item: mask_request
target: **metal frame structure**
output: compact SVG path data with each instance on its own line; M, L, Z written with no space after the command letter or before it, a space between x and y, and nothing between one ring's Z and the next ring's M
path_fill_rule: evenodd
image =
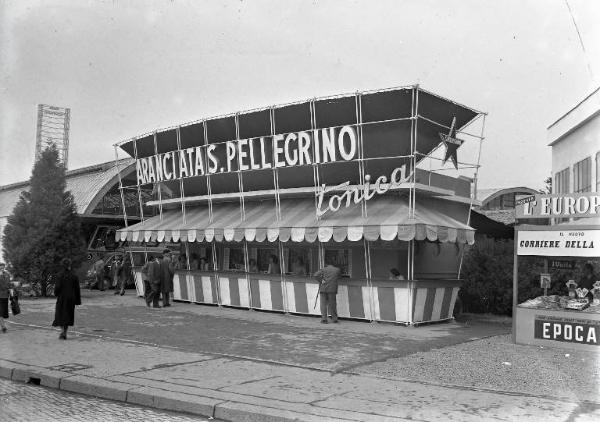
M64 108L43 104L38 104L37 109L37 124L36 137L35 158L36 162L40 158L42 151L51 144L55 145L59 153L59 159L67 169L68 165L69 138L70 126L70 108Z
M418 85L407 86L337 95L254 109L243 112L269 111L271 137L276 134L275 109L285 106L308 103L310 111L311 127L310 131L314 139L317 129L315 104L318 101L355 96L356 123L351 126L357 127L358 155L357 159L360 183L359 188L363 187L366 182L365 164L370 161L381 160L408 159L411 163L411 172L408 184L409 218L415 219L417 194L416 171L421 158L443 161L430 155L438 149L439 145L426 155L418 152L418 123L420 119L450 131L450 126L433 120L421 114L419 108L419 93L423 92L438 98L443 98L423 89ZM408 120L411 122L410 133L410 154L370 158L364 157L363 126ZM400 89L412 89L411 116L363 123L362 112L362 97L366 94L386 92ZM477 163L457 162L459 169L475 169L474 181L477 180L480 165L481 151L484 135L486 114L444 98L443 100L468 109L477 115L456 133L479 140ZM185 223L185 214L186 203L206 200L209 211L209 221L213 221L213 203L215 196L212 192L211 183L211 174L206 171L207 195L189 198L185 198L183 180L180 179L180 193L178 201L181 202L183 223ZM240 140L239 113L235 113L194 121L164 129L160 132L176 129L177 135L177 148L181 149L180 131L182 127L201 123L203 130L203 145L208 146L207 120L234 117L236 140ZM312 166L313 187L307 189L307 193L315 194L315 213L317 206L317 197L321 191L321 180L320 169L321 163L317 162L314 148L312 148L312 164L299 164L285 168ZM410 240L407 249L409 292L409 313L412 317L414 278L415 240ZM238 154L238 167L236 171L238 180L238 192L230 195L239 195L240 219L245 221L245 196L243 179L244 173L251 170L240 170L240 159ZM274 196L277 220L281 221L281 207L278 168L272 166L274 190L265 192L266 196ZM158 155L157 136L158 130L113 144L118 161L118 148L125 143L133 141L134 149L134 159L138 160L137 140L152 135L154 140L154 153ZM365 265L365 273L368 289L372 292L371 249L370 241L363 238ZM177 200L163 201L161 193L161 183L156 183L158 187L158 205L160 218L163 219L163 205ZM483 116L480 133L477 135L464 130ZM285 265L284 248L282 241L278 239L277 249L282 269ZM213 237L211 242L214 272L217 271L216 241ZM324 265L324 245L319 240L318 245L319 267ZM248 242L244 239L243 244L245 269L249 267ZM368 216L368 201L361 201L361 211L364 218ZM459 279L464 251L464 247L461 254L458 272ZM471 190L469 206L473 206L474 194ZM441 166L431 172L449 170ZM373 309L373 294L370 294L371 309ZM274 142L272 138L272 154L275 154ZM282 283L285 289L285 282L282 271ZM141 208L143 206L141 194L139 194ZM125 188L120 182L119 187L121 191ZM213 143L222 145L227 141ZM338 129L343 126L331 126ZM284 302L288 295L284 293ZM187 238L181 240L188 242Z

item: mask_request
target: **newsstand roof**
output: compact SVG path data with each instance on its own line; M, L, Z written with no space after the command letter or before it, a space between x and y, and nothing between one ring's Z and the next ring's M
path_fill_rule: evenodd
M118 171L121 170L124 174L133 170L133 159L122 159L117 162L113 161L103 163L78 169L70 170L66 172L66 189L73 194L78 214L91 214L95 207L102 197L114 184L118 182ZM21 192L28 191L30 185L29 181L25 181L3 186L0 186L0 217L8 217L12 212L19 199Z

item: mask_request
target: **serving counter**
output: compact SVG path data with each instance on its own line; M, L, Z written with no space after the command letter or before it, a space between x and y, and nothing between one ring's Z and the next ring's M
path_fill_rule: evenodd
M198 271L176 270L174 277L174 289L173 296L176 301L301 314L320 315L318 300L318 283L310 277L289 275L282 276L278 275L227 271ZM364 279L341 278L339 282L337 298L338 315L342 318L363 319L373 321L384 321L407 324L416 324L451 319L460 286L460 280L393 280L373 279L368 282ZM144 296L144 286L142 281L140 268L134 268L138 296Z

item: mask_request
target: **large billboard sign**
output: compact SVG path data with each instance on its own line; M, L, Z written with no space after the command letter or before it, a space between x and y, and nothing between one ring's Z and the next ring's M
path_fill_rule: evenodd
M520 195L516 197L515 208L517 218L548 218L597 217L600 213L600 194L591 192L585 193L553 194Z
M351 161L358 158L357 132L355 127L347 125L340 128L334 127L312 131L302 131L275 135L269 138L263 137L246 139L193 147L137 159L136 164L137 181L139 185L210 174L277 168L342 161Z

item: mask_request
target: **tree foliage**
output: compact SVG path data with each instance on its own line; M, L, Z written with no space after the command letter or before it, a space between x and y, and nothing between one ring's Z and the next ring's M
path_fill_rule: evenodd
M469 248L464 257L462 272L463 283L459 295L461 300L463 311L477 313L491 313L501 315L512 315L514 248L513 240L497 240L489 238L477 239L474 245ZM544 257L520 256L518 260L518 304L543 294L540 284L540 274L546 272L550 273L552 281L548 294L568 295L565 284L568 279L579 279L581 272L579 266L570 271L556 270L544 271Z
M75 268L85 259L85 244L82 238L80 225L73 196L66 188L65 167L60 163L58 152L54 146L49 146L41 155L33 167L29 192L22 192L19 200L8 220L4 232L3 247L8 266L13 275L31 283L35 291L45 296L49 289L52 279L60 273L60 260L65 257L72 259Z

